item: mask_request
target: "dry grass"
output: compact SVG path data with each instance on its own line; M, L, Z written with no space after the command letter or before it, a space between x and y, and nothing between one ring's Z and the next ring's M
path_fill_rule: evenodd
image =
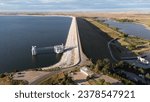
M88 81L90 85L99 85L101 84L97 83L97 81L92 79L93 80L90 80Z
M0 85L11 85L12 84L12 80L7 76L3 78L0 78Z
M101 30L104 32L105 32L111 37L115 39L115 38L119 38L118 42L122 45L120 46L123 46L129 48L132 46L130 45L134 46L138 46L146 44L148 44L150 41L135 37L128 37L126 38L122 36L124 35L115 30L111 28L110 28L106 25L100 22L99 22L93 18L84 18L91 23L96 26ZM142 52L148 49L146 46L146 48L136 49L131 51L137 54L144 53Z
M145 13L131 12L122 12L118 13L110 12L106 13L100 12L77 12L73 13L69 13L67 14L76 16L85 17L103 17L108 18L123 19L130 19L146 25L150 27L150 14L149 13Z
M110 28L109 28L106 26L98 22L93 19L89 18L86 18L87 22L88 21L99 28L101 30L104 32L106 32L110 37L114 38L118 38L120 34L121 33L119 33L115 31Z

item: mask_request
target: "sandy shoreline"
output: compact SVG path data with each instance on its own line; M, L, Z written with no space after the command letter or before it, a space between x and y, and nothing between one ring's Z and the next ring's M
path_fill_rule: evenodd
M137 23L143 25L146 29L150 30L150 27L147 25L143 23Z

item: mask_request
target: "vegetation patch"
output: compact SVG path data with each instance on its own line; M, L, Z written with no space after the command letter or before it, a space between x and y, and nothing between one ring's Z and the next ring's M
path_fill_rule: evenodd
M71 77L67 75L69 74L67 73L62 73L64 72L57 74L53 76L46 79L39 84L44 85L72 85L73 83L73 81Z
M103 79L99 79L95 80L94 79L90 79L88 82L90 83L88 84L95 85L111 85L111 83L107 82Z
M90 22L90 23L94 25L104 32L105 32L111 37L115 39L116 38L118 38L118 42L122 45L120 46L127 48L132 52L137 55L141 54L142 53L146 50L148 50L149 47L150 49L150 40L146 40L138 37L133 36L129 36L129 35L124 33L120 31L119 30L119 29L115 27L110 27L107 23L106 25L103 21L96 19L98 18L85 18L86 20ZM126 19L122 19L122 21L131 21L127 19ZM139 46L143 46L143 48L139 48Z
M130 19L125 19L127 18L123 19L115 19L115 18L113 19L119 22L136 22L134 20Z
M104 59L102 60L98 60L96 64L93 64L90 66L91 70L95 71L93 72L100 74L98 73L102 73L111 77L115 78L119 80L124 84L126 85L135 84L145 84L140 81L136 81L132 80L127 77L127 74L124 73L124 71L129 72L135 74L139 77L139 75L142 75L144 79L148 81L149 79L150 81L150 71L147 70L147 69L136 67L135 66L123 61L118 62L114 64L113 62L113 64L111 63L110 62L108 59ZM102 80L89 80L89 83L94 83L99 85L99 84L103 85L101 84L105 84L107 83L103 83ZM107 84L109 84L108 82Z

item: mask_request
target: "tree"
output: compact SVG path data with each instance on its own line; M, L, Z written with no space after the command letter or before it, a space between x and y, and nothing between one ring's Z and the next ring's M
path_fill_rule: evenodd
M104 82L103 85L113 85L109 82Z
M87 81L91 79L88 75L86 78Z
M146 73L145 72L143 68L139 68L138 71L142 74Z
M97 60L96 65L97 68L101 70L104 66L103 61L101 60Z
M102 85L106 82L105 81L104 79L99 79L99 84Z
M123 38L124 36L125 38L129 36L128 34L123 34Z
M106 74L110 71L111 67L111 64L109 59L104 59L103 62L104 65L102 71Z
M110 71L111 67L111 64L109 59L105 59L101 60L97 60L94 70L97 74L98 73L101 71L102 71L106 74Z
M149 79L150 79L150 74L148 73L144 76Z
M110 68L110 64L106 64L103 68L102 70L104 74L107 74L109 72Z
M4 78L6 75L2 73L1 75L0 73L0 78Z

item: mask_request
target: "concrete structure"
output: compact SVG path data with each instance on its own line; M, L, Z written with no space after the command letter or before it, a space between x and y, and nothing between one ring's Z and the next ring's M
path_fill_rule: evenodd
M37 55L36 46L32 46L31 53L32 51L32 56L36 56Z
M81 72L76 72L72 75L71 76L72 78L75 83L75 84L80 85L90 85L88 81L87 80L87 75L86 75Z
M139 56L137 58L140 62L144 64L149 65L149 61L144 58L143 58Z
M57 63L53 65L48 67L42 68L42 70L47 70L49 69L58 67L63 68L68 68L73 67L80 64L81 63L87 61L88 59L84 54L82 50L81 45L79 34L78 29L76 18L77 17L72 17L72 21L69 32L66 42L65 47L68 46L66 47L71 48L73 49L70 49L66 51L64 51L63 56L62 54L61 60ZM71 47L75 47L73 48Z
M71 70L66 68L70 68L75 67L75 66L85 64L83 63L88 62L88 59L84 54L82 50L79 34L78 29L77 22L75 17L72 17L72 21L68 35L64 49L64 51L60 61L57 63L51 66L42 68L42 70L47 70L58 67L63 68L62 72L66 70ZM45 72L42 71L42 73L38 71L26 71L25 74L18 75L18 73L14 74L13 79L16 80L25 80L29 82L29 84L35 84L33 85L40 84L38 83L46 78L56 74L61 71ZM54 49L54 47L43 47L45 48L41 48L45 50ZM83 75L85 79L86 81L86 75L84 75L84 74L80 72L82 76ZM36 50L40 48L38 48L34 49L32 49L38 51ZM88 83L83 83L85 84L89 83L87 82Z
M92 77L94 74L91 70L88 70L90 69L86 67L82 67L81 69L80 67L80 72L84 73L86 76Z
M32 51L32 56L34 56L38 55L40 50L48 50L53 49L56 54L59 54L64 52L65 47L62 43L62 45L57 45L49 47L37 48L36 46L32 46L31 53Z
M54 46L54 52L58 54L65 52L64 51L64 45L62 44L63 45L58 45Z

